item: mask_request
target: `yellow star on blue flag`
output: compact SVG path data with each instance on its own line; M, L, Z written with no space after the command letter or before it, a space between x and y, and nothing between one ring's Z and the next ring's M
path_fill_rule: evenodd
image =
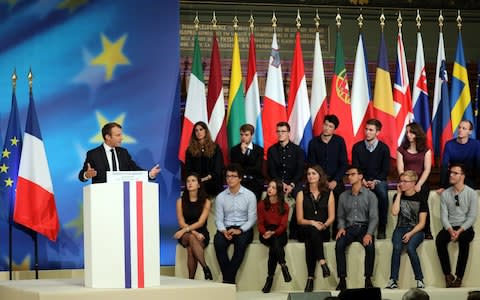
M103 49L102 53L101 53L91 61L91 64L98 65L105 65L106 71L105 77L106 81L111 81L115 68L119 65L129 65L130 63L129 59L123 54L122 49L126 41L127 35L125 34L120 38L116 41L112 43L106 36L102 34L101 38Z

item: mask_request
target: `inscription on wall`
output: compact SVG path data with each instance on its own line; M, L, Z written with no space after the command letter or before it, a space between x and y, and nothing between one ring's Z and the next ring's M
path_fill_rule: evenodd
M261 59L268 59L271 49L273 30L271 24L255 24L254 31L257 55ZM278 43L281 51L281 55L292 55L295 43L296 27L293 25L289 27L278 26L276 29ZM182 24L180 30L180 46L182 56L191 55L194 44L195 28L193 24ZM217 30L216 32L221 52L230 53L233 45L233 37L234 33L232 25L217 25ZM306 56L313 56L316 27L311 27L301 27L300 31L301 35L302 50ZM209 24L199 25L198 33L200 46L203 52L210 51L213 31L212 30L212 25ZM239 45L242 57L248 53L250 30L249 26L238 26L238 33ZM330 51L330 34L328 25L319 25L319 35L322 52L328 54Z

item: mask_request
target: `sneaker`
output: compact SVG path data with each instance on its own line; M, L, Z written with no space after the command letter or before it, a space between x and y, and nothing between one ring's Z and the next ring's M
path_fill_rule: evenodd
M424 284L423 280L417 280L416 282L416 286L417 288L421 288L421 289L425 288L425 284Z
M392 279L390 279L387 284L386 287L386 288L390 289L394 289L398 288L398 284L397 284L396 280ZM418 286L418 280L417 282L417 288Z

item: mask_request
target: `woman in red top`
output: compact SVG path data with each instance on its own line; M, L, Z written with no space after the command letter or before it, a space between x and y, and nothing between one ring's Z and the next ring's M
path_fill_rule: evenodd
M288 222L289 207L285 200L282 181L277 179L269 181L267 189L267 197L262 201L260 201L257 207L257 221L260 238L261 243L269 247L268 274L264 287L262 288L262 292L266 293L270 292L277 263L280 264L282 272L285 282L290 282L292 279L286 266L284 246L287 244L287 235L286 231Z

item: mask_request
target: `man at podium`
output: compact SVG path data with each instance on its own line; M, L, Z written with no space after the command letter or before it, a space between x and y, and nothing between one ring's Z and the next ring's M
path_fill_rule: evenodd
M83 167L80 171L78 177L80 181L85 182L92 178L92 183L102 183L106 182L106 171L138 171L143 170L132 159L126 148L120 147L123 137L121 125L115 122L111 122L104 125L102 129L102 136L104 140L103 144L95 148L88 151L86 157ZM149 179L153 180L161 170L158 164L149 170L148 175Z

